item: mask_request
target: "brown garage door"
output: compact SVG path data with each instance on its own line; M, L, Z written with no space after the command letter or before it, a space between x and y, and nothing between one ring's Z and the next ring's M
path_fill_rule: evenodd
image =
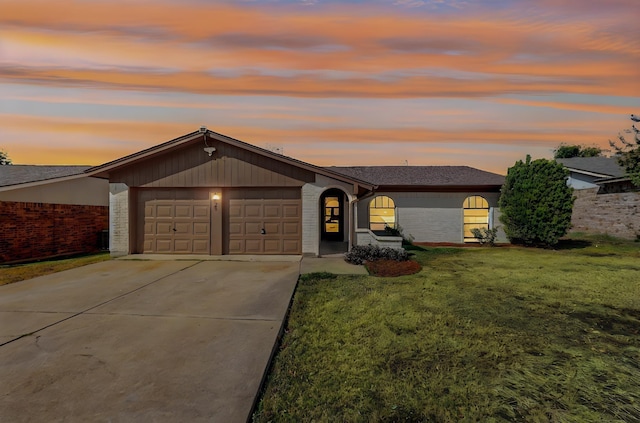
M301 199L230 199L228 214L228 254L301 254Z
M144 253L203 254L210 254L210 200L174 200L162 199L160 200L147 200L144 205Z

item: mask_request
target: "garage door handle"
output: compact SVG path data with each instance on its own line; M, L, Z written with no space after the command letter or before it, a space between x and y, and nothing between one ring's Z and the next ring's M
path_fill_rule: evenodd
M171 230L175 231L173 232L177 231L175 227Z
M264 235L266 234L266 231L263 227L261 230L261 234Z

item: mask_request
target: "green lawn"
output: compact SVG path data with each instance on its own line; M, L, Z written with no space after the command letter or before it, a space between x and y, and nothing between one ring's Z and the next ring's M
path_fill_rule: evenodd
M0 265L0 286L3 285L53 273L102 261L109 260L111 256L107 253L102 253L80 256L71 258L50 260L25 264L13 265Z
M606 238L564 244L557 250L514 248L432 248L414 253L424 268L416 275L389 279L361 276L306 275L301 280L294 299L287 328L253 420L260 422L279 421L304 422L477 422L523 421L528 422L640 422L640 244L616 242Z

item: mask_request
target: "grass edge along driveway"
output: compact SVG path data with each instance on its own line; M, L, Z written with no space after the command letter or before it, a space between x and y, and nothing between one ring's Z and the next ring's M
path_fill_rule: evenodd
M0 286L54 273L78 267L103 261L110 260L110 256L108 252L92 254L68 258L47 260L21 264L5 265L0 265Z
M416 275L388 279L366 276L304 275L295 295L286 331L254 416L256 422L280 421L453 422L465 421L624 422L640 421L640 247L637 243L609 243L598 240L571 244L567 249L551 250L516 248L431 248L416 252L416 258L425 268Z

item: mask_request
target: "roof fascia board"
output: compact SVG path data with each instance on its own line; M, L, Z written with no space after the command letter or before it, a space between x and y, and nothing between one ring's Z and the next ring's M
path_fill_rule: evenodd
M565 167L571 172L583 174L588 176L603 177L612 177L613 175L601 173L574 168L570 167Z
M500 192L501 186L503 185L424 185L426 186L418 185L414 186L410 185L393 186L389 185L381 185L377 187L376 192L380 193L381 192Z
M198 132L194 132L167 142L152 147L115 160L86 170L85 173L92 176L105 178L109 171L141 161L149 158L181 145L194 140L203 135Z

